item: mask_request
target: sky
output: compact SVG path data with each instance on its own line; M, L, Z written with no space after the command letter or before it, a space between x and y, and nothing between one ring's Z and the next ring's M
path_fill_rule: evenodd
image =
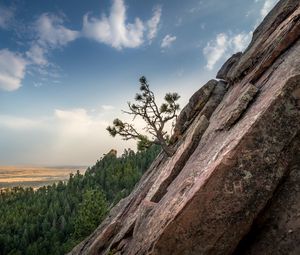
M250 42L253 31L275 4L277 0L114 0L75 0L71 1L51 0L0 0L0 165L91 165L112 148L117 149L120 155L125 148L136 148L135 141L124 141L119 138L111 138L105 128L117 117L130 121L120 110L126 108L128 101L132 101L139 87L138 80L142 75L146 76L157 98L161 100L166 92L177 92L181 95L180 102L182 108L191 95L210 79L214 78L219 68L232 54L245 49ZM144 124L139 120L136 125L140 127Z

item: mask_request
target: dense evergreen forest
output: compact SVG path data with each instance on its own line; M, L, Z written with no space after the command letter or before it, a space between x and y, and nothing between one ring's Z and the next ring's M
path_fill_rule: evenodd
M0 203L0 255L8 254L13 255L26 254L30 255L57 254L64 254L70 250L79 242L91 233L100 223L108 212L109 208L118 202L122 198L128 195L134 187L137 182L149 166L161 149L157 146L153 146L146 151L136 153L131 150L126 150L120 158L111 152L99 160L82 175L78 172L74 175L70 175L68 182L61 182L48 186L42 187L35 191L31 188L25 188L17 187L1 192Z

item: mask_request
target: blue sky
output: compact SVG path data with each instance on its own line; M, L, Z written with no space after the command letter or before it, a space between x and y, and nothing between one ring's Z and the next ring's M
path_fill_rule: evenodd
M132 99L138 88L138 78L143 75L147 77L154 92L161 98L167 92L177 91L181 96L180 102L183 107L190 96L208 80L214 77L221 64L234 53L245 49L251 39L253 30L278 0L171 0L116 0L54 1L24 0L6 1L0 0L0 165L89 165L113 147L120 152L127 147L135 148L135 142L127 142L111 138L104 129L115 117L128 118L121 113L121 109L126 109L126 102Z

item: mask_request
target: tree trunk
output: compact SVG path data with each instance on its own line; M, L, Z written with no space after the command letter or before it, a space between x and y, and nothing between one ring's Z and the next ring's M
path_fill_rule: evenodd
M159 138L160 145L161 145L163 150L168 156L169 157L173 156L173 155L175 151L167 145L164 139L162 137L162 141L159 136L158 140Z

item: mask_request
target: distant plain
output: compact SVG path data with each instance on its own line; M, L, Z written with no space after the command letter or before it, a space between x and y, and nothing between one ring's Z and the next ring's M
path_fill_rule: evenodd
M30 187L37 188L46 185L50 185L59 181L67 181L71 173L75 174L78 169L83 175L87 167L83 166L77 167L79 166L73 166L51 167L26 166L25 166L0 166L0 189L7 188L16 187L14 186Z

